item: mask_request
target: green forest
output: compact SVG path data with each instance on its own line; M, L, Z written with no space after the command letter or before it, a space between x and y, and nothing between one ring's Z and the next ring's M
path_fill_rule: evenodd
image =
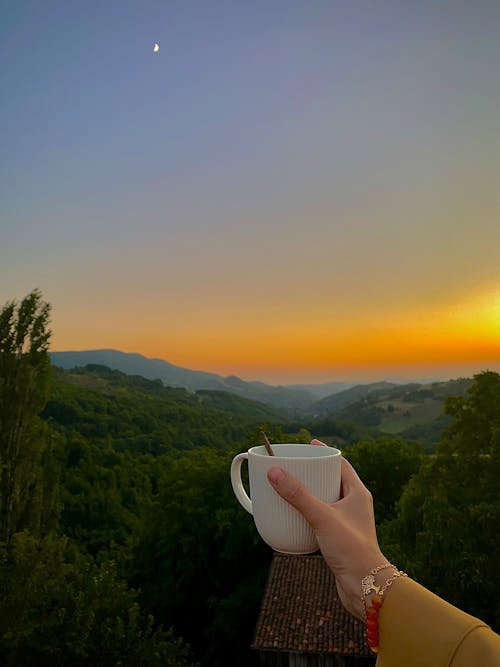
M233 497L229 476L231 458L258 442L263 428L273 442L302 442L317 436L341 448L373 495L382 551L415 579L454 604L500 629L499 573L500 551L500 375L486 370L472 378L464 392L444 399L443 426L437 446L369 430L365 425L321 417L293 423L277 408L219 391L190 392L93 364L67 371L50 365L50 307L37 289L20 301L8 302L0 311L0 664L8 666L110 666L220 667L256 665L250 646L272 553L259 539L250 517Z

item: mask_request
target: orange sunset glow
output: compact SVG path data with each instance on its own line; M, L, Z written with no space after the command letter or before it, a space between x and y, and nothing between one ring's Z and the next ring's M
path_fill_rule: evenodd
M265 318L258 315L228 319L214 322L202 313L186 314L170 333L168 318L156 315L148 332L143 319L134 322L122 317L123 333L117 337L115 317L107 322L105 313L97 337L92 324L82 331L61 330L68 349L83 349L83 340L92 348L113 345L124 351L141 350L146 356L167 359L177 365L227 374L237 374L245 377L286 383L290 379L319 381L334 377L357 377L376 378L399 375L412 377L460 375L477 372L480 368L498 369L500 356L500 308L498 298L489 295L442 310L394 311L392 319L389 313L353 317L353 323L318 313L297 321L290 317ZM61 335L59 326L54 337L56 347Z

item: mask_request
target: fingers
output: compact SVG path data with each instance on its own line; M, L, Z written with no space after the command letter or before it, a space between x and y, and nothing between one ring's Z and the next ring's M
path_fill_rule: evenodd
M299 511L309 523L313 529L318 529L329 514L329 506L310 493L307 488L294 477L281 468L273 467L267 472L268 480L279 495Z
M366 488L353 467L343 456L341 459L341 476L343 495L344 496L350 493L361 490L366 490Z
M326 447L327 445L321 441L317 439L312 439L310 443L311 445L320 446L324 446Z

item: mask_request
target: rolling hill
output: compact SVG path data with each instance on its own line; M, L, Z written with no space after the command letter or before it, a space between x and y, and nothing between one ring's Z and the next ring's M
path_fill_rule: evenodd
M245 415L251 404L261 420L306 422L314 432L314 423L350 424L380 432L397 435L409 439L419 440L430 448L435 444L449 420L443 411L446 396L463 395L472 380L468 379L449 380L445 382L396 384L392 382L378 382L363 384L334 382L322 384L275 386L259 382L247 382L235 376L224 377L213 373L182 368L160 359L150 359L142 355L109 349L68 352L53 352L51 356L53 365L67 370L76 369L71 375L75 379L88 364L104 366L130 376L138 376L154 382L153 386L187 391L186 396L196 394L198 403L203 402L206 408L225 409L232 404L233 418L237 421L237 414L246 421ZM238 403L236 399L248 400L250 404Z
M359 385L320 400L308 408L316 420L333 419L340 421L374 428L380 432L397 435L409 440L419 440L429 447L437 442L442 431L450 421L444 413L444 401L449 396L463 396L472 382L471 378L445 381L427 384L411 383L404 385L397 385L386 382Z
M137 375L131 375L100 365L89 365L72 370L54 369L49 399L41 417L68 434L78 434L104 446L112 443L114 450L156 455L172 450L184 450L205 446L224 451L238 443L252 430L264 423L282 424L286 419L280 411L267 405L225 392L207 390L193 393L181 388L164 387L161 382L147 379Z

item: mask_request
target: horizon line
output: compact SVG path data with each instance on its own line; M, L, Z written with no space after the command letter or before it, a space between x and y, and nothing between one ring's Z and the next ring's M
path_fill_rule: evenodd
M277 387L312 386L323 386L331 384L355 385L360 384L373 384L379 382L386 382L396 384L429 384L453 380L470 379L475 375L487 371L499 372L500 362L488 362L444 364L449 367L463 367L461 371L456 370L453 374L450 368L448 372L439 371L440 366L436 364L429 364L427 370L431 372L420 376L417 369L412 365L404 373L402 365L398 365L399 372L391 373L375 373L374 369L366 368L366 375L360 375L360 368L353 369L348 377L344 366L341 378L325 379L295 379L288 382L281 380L269 379L273 376L285 375L307 375L311 377L318 374L318 369L286 369L279 370L267 369L261 369L261 374L252 373L253 377L249 379L247 375L236 372L223 372L182 366L157 356L152 357L136 351L132 352L109 347L97 348L58 350L49 350L49 355L56 354L103 353L108 352L139 357L147 361L156 361L166 364L182 371L211 375L223 379L234 377L242 381L250 383L255 382ZM432 374L432 367L436 367L437 374ZM325 369L319 371L323 375L329 371ZM332 375L340 371L332 371ZM266 380L261 378L267 376Z

